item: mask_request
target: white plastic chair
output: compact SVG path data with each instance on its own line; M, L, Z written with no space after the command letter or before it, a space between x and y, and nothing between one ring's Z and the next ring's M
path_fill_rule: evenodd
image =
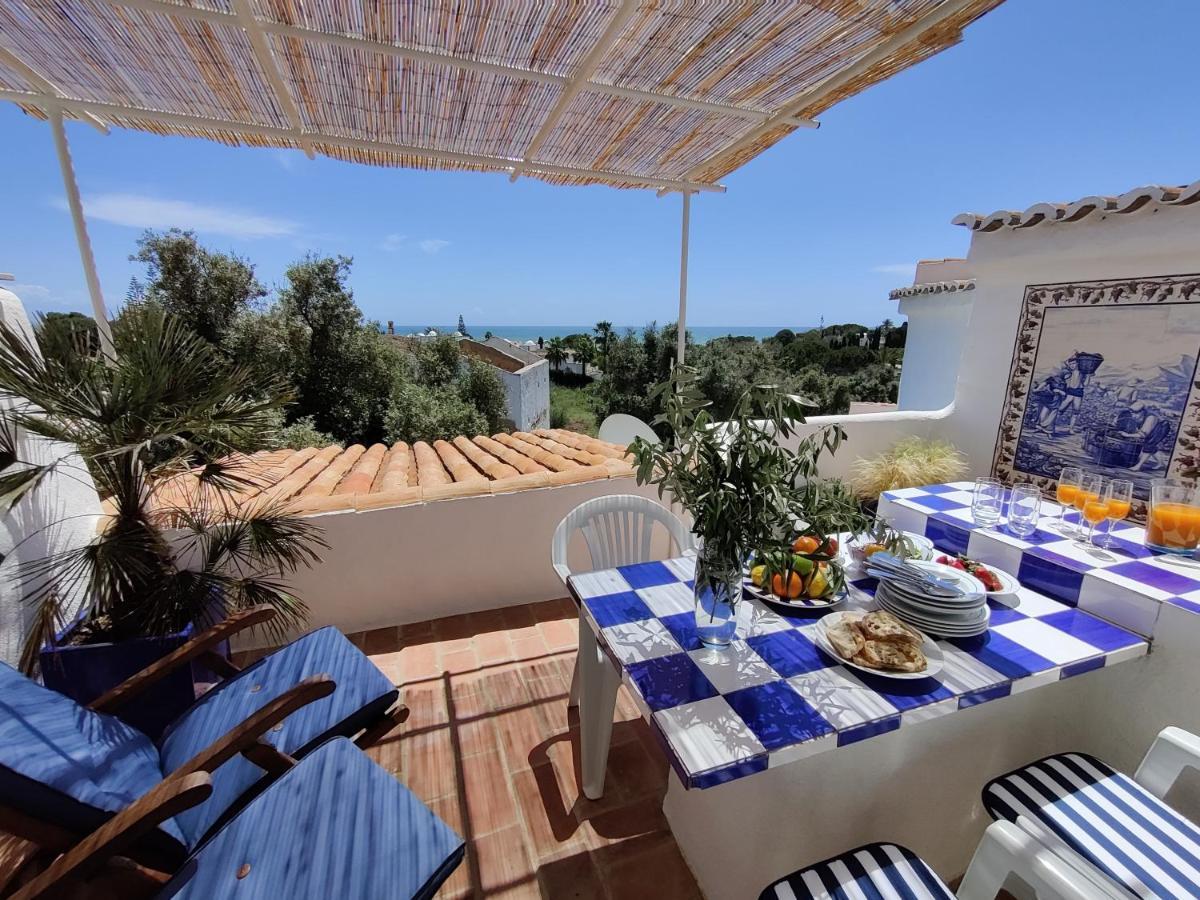
M693 537L684 524L664 506L646 497L626 494L599 497L582 503L565 516L557 527L552 538L551 561L556 572L565 585L572 572L567 564L567 554L572 535L581 531L591 558L590 571L601 570L650 561L654 558L651 549L655 523L662 525L674 546L673 555L681 555L695 548ZM571 684L569 706L578 705L579 663L577 658ZM579 622L582 649L583 629L587 628L581 612Z
M626 414L617 413L609 416L601 423L598 432L598 439L627 447L634 439L639 437L651 444L658 444L660 440L651 427L639 418Z

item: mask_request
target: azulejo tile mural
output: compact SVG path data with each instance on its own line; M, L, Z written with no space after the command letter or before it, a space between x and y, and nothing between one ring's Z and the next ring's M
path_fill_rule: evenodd
M1064 465L1075 465L1110 478L1125 478L1134 482L1135 517L1143 517L1152 481L1164 477L1193 478L1200 456L1200 385L1197 381L1197 357L1200 352L1200 274L1026 286L992 470L1004 481L1033 481L1050 490Z

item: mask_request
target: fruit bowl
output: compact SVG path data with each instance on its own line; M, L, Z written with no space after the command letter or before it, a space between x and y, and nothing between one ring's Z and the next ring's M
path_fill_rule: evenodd
M796 609L828 608L846 597L844 569L839 557L839 547L836 539L817 536L803 535L793 541L790 549L757 552L744 580L747 592L772 605Z

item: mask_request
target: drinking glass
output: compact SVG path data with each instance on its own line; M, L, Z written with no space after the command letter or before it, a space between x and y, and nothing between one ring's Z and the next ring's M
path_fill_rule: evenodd
M1008 527L1015 534L1021 537L1025 537L1035 533L1040 516L1041 498L1041 489L1036 484L1019 484L1012 489L1008 507Z
M1109 485L1108 516L1109 524L1100 545L1107 550L1111 545L1111 536L1117 522L1124 520L1130 514L1132 503L1133 483L1128 480L1112 480Z
M1104 485L1101 476L1085 476L1081 485L1082 503L1080 507L1082 516L1089 526L1085 540L1081 537L1080 542L1093 548L1097 547L1094 538L1096 525L1105 520L1108 515L1108 501L1111 496L1111 485Z
M1077 467L1064 467L1061 472L1056 491L1056 499L1060 507L1059 521L1056 526L1056 530L1063 535L1077 535L1079 530L1070 526L1066 520L1066 512L1068 507L1072 506L1077 495L1083 474L1082 470Z
M984 477L976 479L972 502L972 512L975 522L982 526L995 525L999 520L1002 513L1005 492L1002 484L998 479Z
M1178 482L1155 481L1151 489L1151 503L1146 533L1146 545L1153 550L1175 554L1194 554L1200 539L1200 507L1196 487Z

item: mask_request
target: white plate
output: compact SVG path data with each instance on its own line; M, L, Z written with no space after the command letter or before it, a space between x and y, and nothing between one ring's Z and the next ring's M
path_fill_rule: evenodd
M990 624L990 615L986 611L981 619L973 622L959 623L938 622L926 619L905 608L895 605L884 598L878 598L878 605L912 626L924 632L948 638L966 638L978 636L986 632Z
M918 555L914 560L932 560L938 552L932 540L922 535L913 532L903 531L901 534L912 542L916 548ZM856 562L864 564L866 559L861 547L848 539L844 544L850 562Z
M902 680L912 680L928 678L940 672L944 665L944 654L940 647L927 635L920 631L923 641L922 650L927 660L926 669L920 672L896 672L870 668L845 659L836 650L826 635L826 631L829 626L840 621L847 612L835 612L819 620L814 629L814 634L820 647L843 665L867 673L881 677Z
M987 596L1003 596L1017 593L1020 588L1020 583L1014 576L987 563L980 563L994 574L1001 583L1001 588L997 590L983 590ZM935 563L959 573L968 575L976 584L975 591L982 587L982 581L959 569Z

